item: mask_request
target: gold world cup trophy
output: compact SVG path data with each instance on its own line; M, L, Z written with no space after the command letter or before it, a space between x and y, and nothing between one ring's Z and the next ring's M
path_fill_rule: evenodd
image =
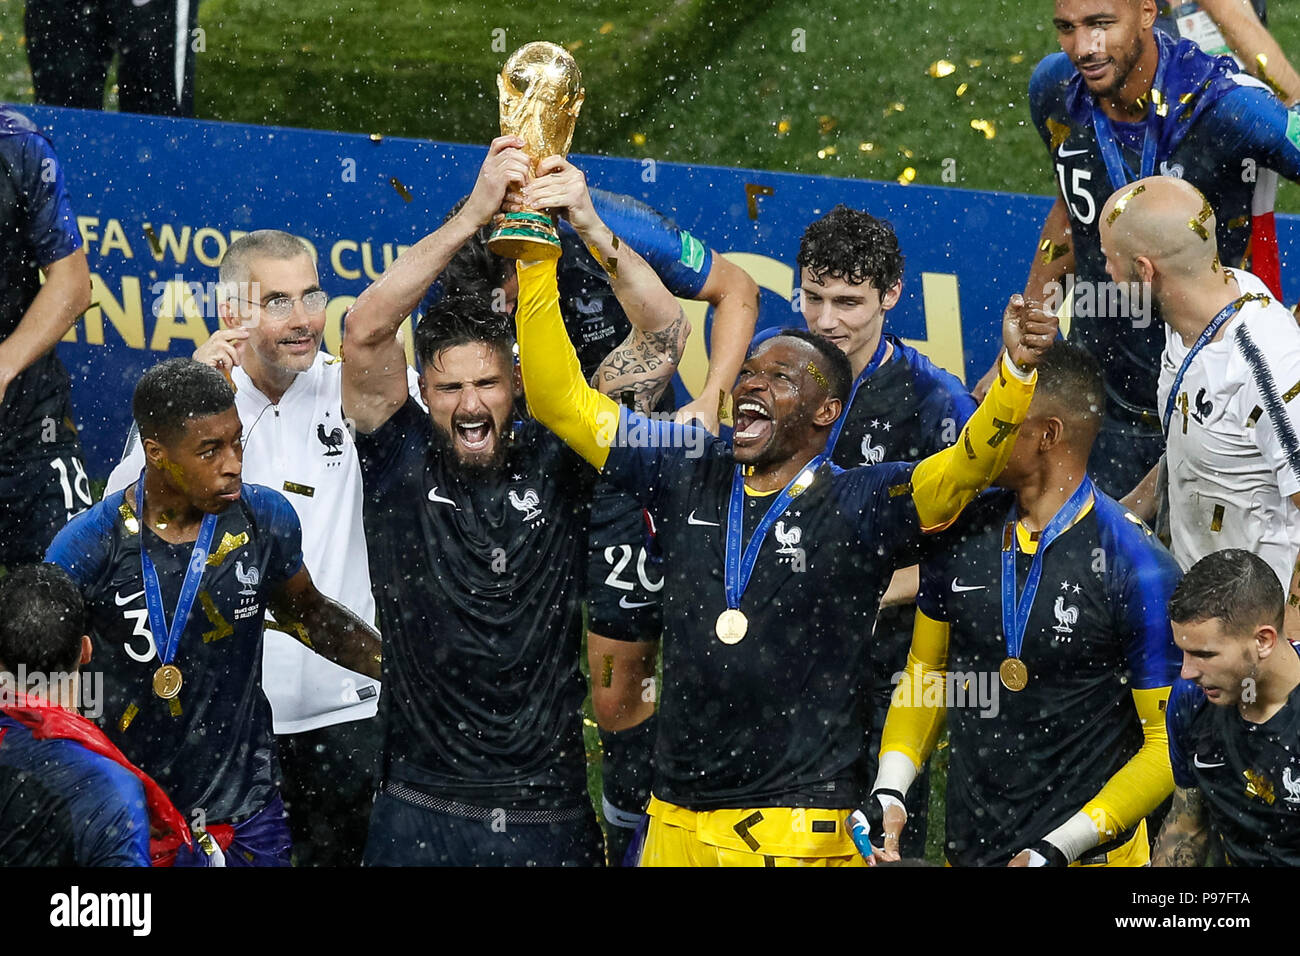
M534 171L540 159L553 155L566 155L571 144L577 117L585 97L577 64L569 52L553 43L539 41L525 44L510 56L497 79L499 92L501 134L519 136L525 142L524 151L531 157ZM554 219L544 211L525 208L519 212L510 212L489 238L488 249L502 257L529 260L558 259L561 249Z

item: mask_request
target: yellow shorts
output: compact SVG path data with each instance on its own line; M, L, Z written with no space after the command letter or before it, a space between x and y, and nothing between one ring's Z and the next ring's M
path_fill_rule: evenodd
M1150 864L1150 846L1145 818L1139 824L1133 837L1126 843L1108 852L1105 859L1098 862L1086 864L1087 868L1098 867L1142 867ZM1076 861L1070 866L1085 866Z
M762 808L692 811L651 797L647 810L650 820L639 865L644 867L739 866L763 867L790 866L850 867L867 865L854 845L844 823L851 810L800 808Z

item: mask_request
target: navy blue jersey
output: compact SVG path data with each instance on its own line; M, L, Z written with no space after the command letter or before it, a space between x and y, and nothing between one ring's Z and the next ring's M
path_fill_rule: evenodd
M659 707L654 791L661 799L696 810L759 806L853 807L868 789L862 764L871 723L869 704L861 694L872 654L871 631L881 597L895 568L915 562L920 524L908 489L912 465L892 463L848 471L825 463L809 488L791 502L764 542L739 608L749 617L748 633L738 644L722 644L715 632L715 621L727 606L723 579L726 518L735 464L727 444L704 434L684 437L687 428L624 411L619 440L656 431L654 440L611 449L604 472L610 483L638 497L655 518L658 543L663 552L664 686ZM769 504L771 497L747 494L743 513L746 542Z
M14 332L40 289L38 270L75 252L82 244L68 196L63 170L48 139L29 120L11 108L0 106L0 342ZM70 430L69 377L52 349L13 379L0 402L0 458L35 458L49 455L50 443L40 441L43 420L47 418L59 424L61 444L75 444L75 434Z
M137 776L113 761L94 753L75 741L60 739L36 740L25 725L0 713L0 866L150 866L149 823L143 788Z
M290 503L277 491L245 483L240 500L220 514L198 595L172 661L183 673L179 716L152 689L153 674L161 665L148 618L140 560L142 531L157 571L165 614L170 625L194 543L170 544L142 526L124 495L135 486L113 494L72 520L53 541L45 560L63 566L77 583L87 603L95 649L91 669L104 671L105 702L101 728L131 762L154 778L187 818L197 809L212 823L242 818L263 808L276 794L273 779L275 760L270 708L260 686L264 614L271 590L302 569L300 523Z
M845 423L832 454L833 461L842 468L866 466L892 461L918 461L953 444L976 407L976 402L955 376L931 363L926 357L891 334L885 334L894 349L889 359L862 383L845 415Z
M949 755L946 853L955 866L1001 865L1079 811L1138 750L1144 739L1131 691L1169 686L1177 676L1181 661L1164 608L1182 574L1175 561L1141 521L1112 499L1096 491L1093 506L1049 546L1019 656L1030 673L1026 688L1016 693L998 685L998 667L1008 654L1002 626L1001 589L1002 548L1015 492L992 489L970 505L954 525L936 538L922 567L918 608L930 618L949 623L948 680L960 682L966 706L948 706ZM1017 596L1023 589L1033 557L1017 547Z
M387 715L386 777L445 799L476 806L530 809L578 806L587 800L581 709L586 690L579 668L582 593L590 499L598 473L537 422L516 423L502 468L494 473L461 470L424 411L412 398L373 434L357 436L365 492L364 525L384 647L382 707Z
M1228 266L1244 265L1252 228L1252 205L1259 169L1271 169L1293 180L1300 179L1300 113L1287 110L1273 94L1236 70L1232 60L1207 56L1188 40L1175 41L1162 31L1155 32L1162 62L1168 64L1163 93L1170 112L1167 121L1149 117L1141 123L1112 122L1123 157L1135 176L1140 169L1143 138L1149 124L1160 142L1155 173L1183 178L1203 192L1216 213L1218 253ZM1092 283L1109 282L1099 241L1098 214L1111 193L1125 183L1112 183L1098 145L1092 117L1094 99L1066 54L1057 52L1040 61L1029 86L1032 121L1049 150L1059 190L1069 211L1077 281ZM1158 362L1165 340L1161 321L1117 311L1114 296L1077 294L1069 335L1097 357L1103 369L1109 415L1130 420L1144 413L1155 415Z
M1167 712L1169 747L1175 785L1183 789L1198 788L1204 801L1212 831L1219 835L1228 863L1240 866L1300 866L1300 686L1293 690L1284 706L1263 724L1246 721L1235 706L1214 706L1195 682L1181 679L1174 684Z

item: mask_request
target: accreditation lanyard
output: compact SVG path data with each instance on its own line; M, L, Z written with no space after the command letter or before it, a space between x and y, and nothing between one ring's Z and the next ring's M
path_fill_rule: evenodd
M1220 311L1203 331L1187 353L1175 377L1166 401L1163 417L1163 433L1168 436L1170 423L1182 382L1193 361L1199 352L1213 340L1223 326L1235 316L1240 309L1249 302L1268 298L1263 296L1248 294L1239 297Z
M135 502L142 529L140 541L141 567L150 627L156 642L161 635L165 643L155 645L162 665L170 664L173 659L196 597L207 560L218 518L216 514L205 515L190 557L170 629L167 626L159 582L154 564L147 552L145 538L143 534L144 520L143 494L145 475L143 469L136 486Z
M1016 540L1017 504L1013 502L1009 515L1003 542L1001 583L1003 631L1009 658L1019 658L1030 613L1042 574L1044 557L1048 547L1070 526L1094 491L1091 479L1086 475L1080 485L1053 517L1040 536L1023 592L1017 602L1016 593Z
M826 447L828 455L833 453L840 435L846 423L848 415L859 388L882 365L887 349L887 340L882 332L879 341L878 346L871 360L854 381L847 400L839 417L833 425Z
M728 608L734 610L739 608L741 598L751 576L763 542L768 532L792 500L808 488L818 470L827 459L827 455L823 454L811 460L785 487L771 503L742 554L743 520L745 494L743 468L737 465L734 471L729 504L725 543L724 588Z
M1094 101L1092 113L1095 134L1102 157L1107 169L1112 189L1119 190L1135 179L1151 177L1154 173L1158 150L1161 108L1168 106L1163 97L1163 82L1169 57L1160 55L1150 95L1152 105L1144 122L1145 128L1140 171L1140 176L1134 177L1131 169L1123 158L1110 120Z

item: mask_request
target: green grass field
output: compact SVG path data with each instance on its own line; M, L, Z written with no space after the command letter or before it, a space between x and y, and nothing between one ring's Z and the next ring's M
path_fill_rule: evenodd
M573 148L577 152L893 181L910 168L917 184L941 185L945 160L954 160L957 187L1047 194L1053 188L1041 143L1029 125L1025 91L1032 68L1042 56L1057 49L1048 0L871 0L779 1L741 8L718 0L667 0L653 7L621 0L501 8L426 0L204 0L200 9L197 104L201 118L486 144L497 131L496 74L509 51L532 39L548 39L570 47L583 70L587 96ZM31 81L24 51L22 0L0 0L0 100L31 103ZM1285 49L1300 57L1300 12L1295 4L1272 4L1271 28ZM940 861L944 752L937 755L928 858ZM1278 209L1300 213L1300 189L1284 183ZM587 724L587 750L600 749L593 725ZM599 805L599 779L592 777L593 795Z

